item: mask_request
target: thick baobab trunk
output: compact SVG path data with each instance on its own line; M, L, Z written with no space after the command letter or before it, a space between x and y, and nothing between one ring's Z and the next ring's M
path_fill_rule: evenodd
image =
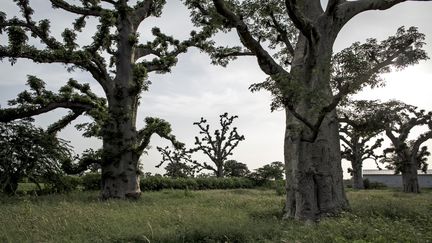
M323 216L336 214L348 208L348 204L343 185L343 173L341 165L341 158L339 134L339 126L335 109L329 112L321 124L316 138L313 142L306 139L312 130L297 119L288 109L287 111L285 142L284 146L287 183L287 198L285 208L285 218L293 218L308 221L313 221ZM300 96L295 106L296 112L312 123L316 121L321 107L331 102L333 96L330 87L330 62L332 51L333 39L327 40L322 38L312 53L306 39L300 36L295 53L291 73L294 79L307 90L304 94Z
M353 189L364 189L364 186L362 172L362 162L358 159L356 158L355 160L351 161L352 167L352 178L353 186L352 184Z
M303 220L315 220L323 216L336 214L348 208L348 203L344 192L340 153L336 119L327 118L322 125L320 133L315 142L311 143L300 140L300 132L292 130L290 118L288 118L288 125L285 140L285 153L287 188L287 198L285 208L285 217Z
M119 31L118 52L116 63L116 76L113 87L107 95L109 107L109 117L105 124L103 136L102 186L102 198L137 198L141 195L140 186L140 172L138 167L138 163L141 151L138 151L139 143L138 134L136 128L136 117L139 95L142 88L135 78L133 73L134 49L131 37L136 36L136 26L133 25L133 16L121 14L118 27Z
M216 176L219 178L223 178L224 176L223 163L219 163L222 164L217 166Z
M141 192L139 183L140 173L138 166L139 154L136 150L138 145L136 128L135 127L135 115L136 111L133 102L133 98L123 100L122 105L111 109L111 114L112 120L108 122L103 140L103 152L102 175L102 198L138 198Z
M420 193L417 170L417 165L415 160L410 160L412 161L406 161L404 165L403 164L402 178L403 188L403 192L412 193Z

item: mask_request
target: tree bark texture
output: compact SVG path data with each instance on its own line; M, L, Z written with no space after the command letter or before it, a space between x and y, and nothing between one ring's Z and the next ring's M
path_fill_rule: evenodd
M285 208L285 217L303 220L315 220L322 216L336 214L348 208L348 204L343 185L343 174L341 163L339 132L339 126L335 109L328 113L321 124L318 134L314 142L304 140L311 132L309 127L297 120L289 110L287 110L285 145L284 143L287 183L287 198ZM332 100L332 93L329 85L330 73L329 67L334 39L321 39L313 53L310 52L307 40L301 36L297 45L291 73L297 80L302 82L304 88L317 93L312 97L306 94L301 97L296 107L296 111L311 122L317 119L317 108ZM323 103L316 104L316 99Z
M352 183L353 181L352 188L355 189L364 189L363 177L362 172L362 161L357 159L352 161L351 160L352 170Z
M339 148L339 141L337 131L337 124L336 120L326 119L321 128L320 133L316 141L312 143L299 140L301 135L297 132L293 132L291 128L287 129L285 140L285 154L287 186L287 196L285 208L285 217L303 220L315 220L323 216L336 214L349 207L345 194L343 184L343 178ZM290 126L290 119L288 119L288 126Z
M216 175L218 178L222 178L224 177L224 173L223 162L221 164L220 162L217 166L217 170Z
M417 163L414 158L414 160L405 161L403 165L402 177L403 187L403 191L409 193L420 193L417 170Z
M102 198L138 198L141 192L140 187L140 174L138 166L139 160L141 153L138 149L139 144L138 133L136 129L136 117L139 95L140 91L133 79L133 73L134 47L129 41L130 37L135 35L136 31L129 16L124 16L119 22L119 36L116 71L116 77L114 80L114 88L107 95L109 106L109 118L105 123L103 138L102 179Z

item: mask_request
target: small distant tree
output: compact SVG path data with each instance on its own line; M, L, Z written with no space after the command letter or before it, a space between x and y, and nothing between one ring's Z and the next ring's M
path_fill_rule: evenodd
M186 151L185 147L177 148L173 149L175 150L170 150L168 146L164 148L158 146L157 149L162 155L162 159L160 163L156 167L158 168L167 162L167 166L165 167L166 173L163 175L175 178L184 177L182 178L189 177L193 177L197 168L196 164L197 162L191 158L191 154L190 151Z
M244 177L250 173L250 172L246 164L238 162L239 161L233 160L227 160L224 164L224 172L225 176L230 177Z
M376 139L378 135L384 131L381 112L377 112L373 108L377 106L377 101L352 101L345 106L339 109L340 135L342 149L341 154L343 158L351 162L351 167L347 170L352 176L353 184L353 188L358 189L364 189L362 171L363 162L368 159L373 159L376 163L381 156L375 153L376 149L382 146L383 138Z
M385 156L382 156L381 162L386 164L386 168L390 170L394 170L397 174L402 172L402 162L401 160L395 152L395 148L393 146L388 148L387 148L383 151L384 155ZM422 171L422 172L426 173L428 168L428 158L431 154L428 150L428 146L422 146L415 156L415 160L417 163L417 169ZM412 141L407 144L409 150L412 150L413 148L414 143Z
M4 123L0 122L0 190L9 195L15 194L18 187L18 182L25 178L34 183L40 188L39 184L40 180L52 181L58 175L62 173L61 164L72 158L71 148L66 141L56 138L54 134L48 133L42 129L34 126L28 121L19 120L9 123Z
M391 101L382 104L381 112L386 114L388 117L385 121L386 123L385 134L391 141L392 147L384 150L385 158L381 161L390 163L389 168L395 169L396 173L402 173L403 191L406 192L419 193L418 175L417 170L420 169L426 170L427 166L425 157L429 155L429 153L426 146L421 147L423 143L432 138L432 112L427 112L424 110L418 110L417 107L409 105L396 101ZM427 126L427 130L415 139L411 140L407 138L409 134L414 128Z
M279 161L274 161L276 162L273 162L257 169L256 168L256 172L259 178L266 180L274 179L275 180L281 180L283 179L283 175L285 171L285 168L284 163L283 163Z
M214 171L217 177L224 177L224 164L228 157L233 154L232 151L238 146L239 142L244 140L246 138L242 135L239 135L236 127L230 128L233 122L239 116L229 116L228 113L223 113L225 114L220 115L220 121L221 129L214 130L214 137L211 135L209 123L208 125L206 120L203 118L198 122L192 123L197 126L198 126L200 130L201 138L195 136L195 142L196 148L192 149L192 151L201 151L210 158L210 160L214 163L215 167L210 165L206 162L200 163L196 163L202 168Z

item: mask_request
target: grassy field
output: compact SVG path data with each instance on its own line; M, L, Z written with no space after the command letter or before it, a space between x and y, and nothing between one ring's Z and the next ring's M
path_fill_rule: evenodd
M252 190L177 191L169 190L157 192L145 192L139 201L98 201L96 192L78 192L65 195L58 195L31 197L0 198L0 242L321 242L432 242L432 192L428 191L420 195L409 195L388 190L370 191L349 191L348 195L353 211L345 213L339 217L326 219L315 225L304 225L298 222L280 220L283 197L270 190Z

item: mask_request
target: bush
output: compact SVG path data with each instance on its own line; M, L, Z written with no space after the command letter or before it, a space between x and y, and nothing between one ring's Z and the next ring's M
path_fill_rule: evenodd
M99 173L88 173L81 177L82 181L82 185L84 190L100 190L101 188L101 174Z
M151 176L150 177L142 178L140 183L141 191L156 191L164 189L183 189L196 190L219 189L226 189L249 188L253 188L254 184L252 180L245 178L218 178L214 177L204 178L172 178Z
M275 181L275 188L276 194L280 196L285 195L286 195L287 191L286 190L285 180L279 180Z
M384 184L379 182L371 182L367 179L363 179L364 189L383 189L388 187Z
M78 189L82 182L81 183L81 178L76 176L58 175L52 175L51 177L45 180L45 186L41 191L37 191L37 194L41 195L42 194L63 193L67 193Z

